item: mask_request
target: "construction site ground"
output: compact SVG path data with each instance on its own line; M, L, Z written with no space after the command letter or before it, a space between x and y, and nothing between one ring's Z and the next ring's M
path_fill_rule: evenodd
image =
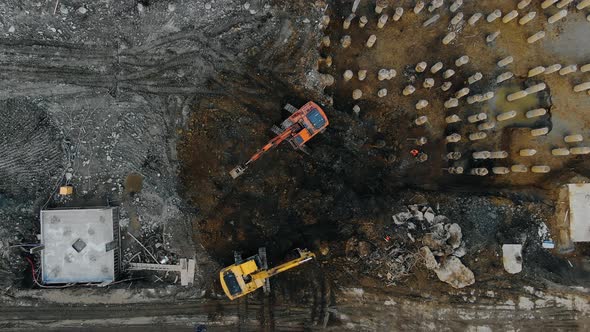
M516 8L517 1L463 1L463 23L452 26L448 0L438 11L413 14L414 1L389 1L389 22L379 30L374 0L361 0L351 27L344 31L342 22L351 12L353 1L233 0L48 0L28 1L7 0L0 4L0 329L11 331L194 331L203 326L209 331L309 331L313 330L388 331L474 331L545 330L582 331L590 329L590 244L570 242L568 234L565 185L590 179L589 155L551 156L551 149L564 146L563 135L578 134L590 140L590 94L573 92L572 86L590 80L590 72L527 77L528 70L541 65L590 63L588 8L580 10L569 4L567 18L551 25L546 22L558 9L542 9L536 0L520 13L536 11L538 16L529 24L486 22L486 15L499 8L505 14ZM120 281L107 287L77 286L51 290L37 288L28 262L14 244L37 242L40 209L85 206L119 206L124 268L131 262L176 264L181 257L198 261L193 285L182 288L174 274L126 271ZM461 260L475 275L475 284L458 290L439 280L417 252L407 272L385 271L386 253L404 235L391 219L409 206L426 206L461 227L465 253ZM266 247L271 266L284 262L295 248L306 248L316 253L316 260L272 278L270 296L260 291L235 301L227 300L219 283L218 270L234 262L234 250L248 257L261 247ZM286 102L299 107L311 99L322 105L330 122L326 132L309 142L309 156L284 144L251 165L243 176L233 180L228 173L274 136L269 128L287 118ZM454 113L464 118L483 111L491 118L510 109L520 114L511 121L499 122L483 141L468 141L477 124L446 124L445 117ZM477 71L484 79L470 86L471 94L494 91L494 99L470 105L463 100L455 112L445 109L444 104ZM467 174L472 168L516 165L550 165L551 173ZM502 244L523 243L523 272L509 275L502 264ZM548 88L509 104L505 96L543 81ZM497 61L512 54L514 77L500 85L495 78L507 69L498 68ZM473 160L471 152L507 150L509 158L500 160ZM423 164L410 154L416 137L427 136L428 144L418 148L429 157ZM445 63L437 75L415 72L419 61ZM450 91L441 90L442 70L455 68ZM534 108L547 108L547 116L528 120L523 113ZM60 196L55 193L64 181L75 187L73 196ZM543 41L531 45L525 40L539 30L547 31ZM378 70L395 68L396 77L378 81ZM532 138L530 129L548 126L549 134ZM476 11L485 14L474 27L465 22ZM444 138L453 132L463 135L459 143L447 144ZM469 55L469 63L456 69L453 64L461 55ZM449 30L458 35L450 45L440 43ZM421 25L436 12L442 17L430 27ZM460 150L464 157L453 164L446 155ZM449 166L464 167L466 175L448 174ZM520 157L520 149L537 148L534 157ZM435 87L427 89L421 85L426 77L435 77ZM345 35L351 36L351 47L342 48L339 41ZM428 125L418 127L413 120L427 114ZM486 36L498 30L502 32L493 43L486 43ZM401 94L408 83L417 88L410 97ZM413 241L398 245L400 251L412 252ZM401 19L393 22L395 7L405 8ZM555 250L541 247L547 237L556 243ZM414 105L422 98L430 105L419 112ZM369 49L364 42L374 33L378 41ZM361 14L370 18L365 28L358 27ZM354 89L362 89L363 98L352 100ZM330 36L331 46L321 46L322 36ZM346 82L343 72L353 70L354 78ZM357 78L360 69L369 71L364 81ZM332 75L335 83L327 86L324 74ZM389 93L381 99L376 92L385 87ZM318 59L332 56L331 67ZM324 27L322 17L330 16L330 23Z

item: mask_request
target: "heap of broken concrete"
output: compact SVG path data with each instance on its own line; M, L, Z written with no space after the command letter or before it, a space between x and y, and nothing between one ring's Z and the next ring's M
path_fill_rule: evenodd
M353 237L346 242L345 249L347 259L363 266L360 270L367 274L375 276L389 284L394 284L403 280L414 273L414 269L422 261L426 268L435 272L439 279L449 284L455 288L461 288L474 284L475 280L473 272L462 263L460 258L466 254L466 247L462 235L461 227L456 223L452 223L446 216L435 213L434 209L427 204L416 204L404 206L404 211L392 215L392 222L387 222L384 226L383 242L377 242L375 237L369 235L369 240L363 240Z
M462 288L473 284L475 280L473 272L462 263L460 259L466 254L465 242L462 239L461 227L457 224L451 222L445 215L436 215L434 211L430 206L424 205L410 205L405 212L398 213L392 217L395 225L399 227L404 227L409 230L408 237L417 239L422 245L419 252L427 268L434 271L440 280L445 282L456 288Z

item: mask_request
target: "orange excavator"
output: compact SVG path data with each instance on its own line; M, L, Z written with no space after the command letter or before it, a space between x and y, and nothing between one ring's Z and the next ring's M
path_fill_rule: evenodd
M263 154L279 145L281 143L286 140L290 143L293 148L308 153L305 143L318 134L324 132L329 122L322 108L311 100L299 109L289 104L284 107L285 110L289 111L292 115L281 123L280 127L275 125L271 129L277 136L272 139L252 156L248 161L243 164L237 166L228 173L235 179L244 173L250 164L260 158Z

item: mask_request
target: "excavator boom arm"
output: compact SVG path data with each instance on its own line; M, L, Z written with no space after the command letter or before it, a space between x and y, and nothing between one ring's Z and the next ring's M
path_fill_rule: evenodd
M264 270L256 273L252 275L252 279L266 279L273 276L293 268L298 266L314 258L316 254L310 253L312 252L303 251L300 257L280 265L275 267L268 270Z
M283 132L279 135L270 140L268 143L255 153L243 166L247 166L258 159L265 153L273 148L277 146L285 140L290 137L293 131L293 127L289 127L291 128L288 128Z

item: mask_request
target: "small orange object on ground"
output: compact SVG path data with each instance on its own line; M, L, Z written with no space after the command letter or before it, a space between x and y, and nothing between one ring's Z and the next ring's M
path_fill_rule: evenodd
M63 196L67 196L72 194L73 192L73 186L61 186L59 190L59 194Z

